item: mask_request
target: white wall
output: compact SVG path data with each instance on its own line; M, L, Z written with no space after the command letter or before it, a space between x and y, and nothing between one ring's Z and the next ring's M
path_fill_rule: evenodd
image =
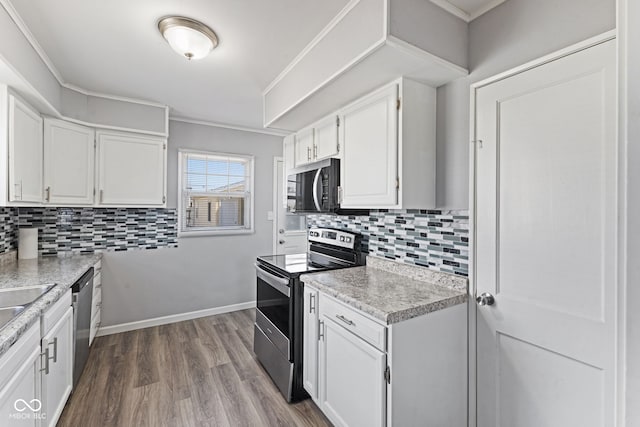
M440 208L460 209L468 207L469 116L469 85L481 80L585 39L615 28L615 0L509 0L501 5L471 22L469 26L469 76L446 85L438 89L437 152L437 204Z
M282 138L273 136L171 121L168 149L168 207L177 207L177 148L186 148L255 155L255 234L245 235L180 238L177 249L164 249L105 253L103 264L103 300L103 326L112 325L211 308L255 301L255 276L253 266L256 256L272 253L272 222L267 219L267 212L272 210L273 157L282 155Z
M628 220L627 234L628 238L627 295L627 394L626 399L627 427L640 426L640 311L637 305L640 301L640 233L640 167L640 100L640 82L636 76L640 76L640 3L636 0L627 0L628 10L627 40L628 44L628 64L627 68L628 82L627 94L628 98L628 154L627 158L628 170L628 181L627 196L628 210L627 214Z

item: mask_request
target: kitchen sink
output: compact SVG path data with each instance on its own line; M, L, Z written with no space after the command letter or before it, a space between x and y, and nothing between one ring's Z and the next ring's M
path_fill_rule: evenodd
M25 307L23 306L14 306L10 307L0 308L0 330L15 317L23 311Z
M0 308L13 308L19 306L25 306L32 303L51 289L55 285L51 284L46 285L41 285L8 289L0 289Z

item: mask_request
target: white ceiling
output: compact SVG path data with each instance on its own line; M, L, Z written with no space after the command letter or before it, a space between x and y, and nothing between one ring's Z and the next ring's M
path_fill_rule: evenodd
M159 102L171 106L171 115L240 126L262 128L262 91L329 22L346 4L348 0L57 0L11 0L12 4L65 82L92 91ZM210 26L219 35L220 45L205 59L189 62L172 51L157 30L157 22L160 17L176 14L195 18Z

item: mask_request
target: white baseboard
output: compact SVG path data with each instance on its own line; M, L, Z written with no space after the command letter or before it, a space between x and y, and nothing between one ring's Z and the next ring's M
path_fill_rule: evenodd
M102 336L146 328L156 326L174 323L204 317L252 308L256 307L256 300L244 303L236 304L195 311L173 315L164 316L155 318L119 324L101 327L99 329L96 336Z

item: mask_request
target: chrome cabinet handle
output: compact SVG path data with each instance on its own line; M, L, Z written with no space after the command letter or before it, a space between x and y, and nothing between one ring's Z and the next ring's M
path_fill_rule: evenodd
M45 373L45 375L48 375L50 371L50 367L49 360L50 360L49 353L49 348L46 348L44 352L39 355L46 357L44 361L45 367L40 369L40 371Z
M310 294L309 305L309 313L314 313L315 311L315 294Z
M324 330L325 324L324 326L324 321L320 320L318 323L318 340L320 340L324 341L325 335Z
M355 324L353 321L348 319L342 315L336 315L336 318L340 320L350 326L354 326Z
M314 144L314 149L313 147L314 155L314 159L317 159L318 155L317 154L317 145Z
M54 347L53 353L53 357L52 359L54 363L57 363L58 343L58 337L55 337L53 341L53 343L49 343L49 345L53 344L53 349Z
M307 155L308 153L307 158L309 162L311 159L311 147L307 147Z
M46 191L46 201L49 202L50 202L50 186L48 186L45 191Z
M494 305L495 301L495 298L489 293L485 292L476 298L476 301L479 306L489 306Z
M99 193L99 202L102 203L103 201L103 192L105 192L101 189Z

